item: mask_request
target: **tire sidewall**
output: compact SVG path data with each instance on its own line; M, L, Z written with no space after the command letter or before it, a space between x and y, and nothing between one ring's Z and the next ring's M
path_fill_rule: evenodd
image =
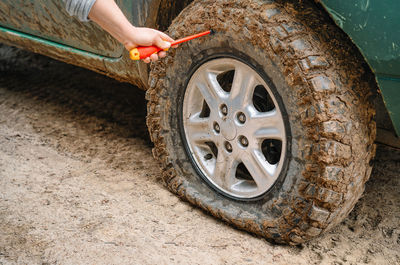
M290 113L298 113L295 102L284 77L274 62L262 51L245 43L234 41L221 41L227 37L221 34L206 40L194 42L189 45L182 47L175 53L173 65L168 68L167 72L169 92L168 93L169 109L165 118L171 130L167 136L170 150L174 150L171 155L175 169L186 187L192 187L191 191L206 193L207 197L216 199L237 207L241 211L246 211L253 207L253 212L262 212L270 218L278 218L280 213L264 209L272 206L274 201L282 201L282 198L288 199L288 191L293 190L293 186L296 182L297 175L304 169L293 159L292 146L292 127L300 128L299 119L291 118ZM242 201L235 200L219 193L212 187L199 175L199 171L191 162L185 143L185 138L182 126L182 108L186 87L194 71L202 64L210 60L224 56L238 59L249 65L260 74L270 87L278 103L284 119L287 138L286 158L279 177L271 189L262 195L252 200ZM303 130L295 130L298 135Z
M212 28L218 33L214 36L197 39L169 51L169 55L163 62L153 65L147 95L149 112L147 121L152 139L155 143L154 156L161 162L164 179L168 188L182 198L237 227L261 235L274 241L298 244L317 236L340 222L351 210L362 193L364 185L372 170L368 164L375 152L373 141L375 136L374 110L369 98L371 94L371 84L376 87L372 73L367 70L361 55L346 36L319 10L307 1L267 2L237 0L234 4L222 0L206 1L197 0L186 8L174 21L169 30L171 37L180 37ZM241 53L246 55L245 61L266 74L275 86L277 94L281 99L287 115L290 152L286 173L281 176L270 192L258 200L245 202L230 199L216 192L199 177L187 156L181 136L179 118L182 114L180 108L187 83L197 64L215 55L216 49L222 49L228 53Z

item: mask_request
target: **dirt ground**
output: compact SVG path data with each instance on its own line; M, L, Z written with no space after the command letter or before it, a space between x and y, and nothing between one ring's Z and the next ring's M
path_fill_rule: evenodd
M372 175L366 186L366 191L348 218L332 231L313 241L298 247L279 246L233 228L178 199L163 186L158 167L151 154L151 144L146 131L144 92L127 84L123 84L83 69L3 46L0 50L0 264L289 264L400 264L400 151L379 145Z

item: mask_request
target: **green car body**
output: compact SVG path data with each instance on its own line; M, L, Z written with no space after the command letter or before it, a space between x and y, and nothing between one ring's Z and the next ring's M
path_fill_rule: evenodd
M373 0L357 0L353 1L339 0L322 0L321 3L334 20L338 26L344 30L359 49L374 73L388 111L398 135L400 134L400 17L397 12L400 10L400 1L394 0L387 0L383 1Z
M147 86L148 67L142 63L130 61L122 46L106 33L93 23L81 23L75 18L69 17L64 10L63 2L54 0L29 1L15 0L2 0L0 4L0 41L7 44L17 46L40 53L108 75L122 81L127 81L146 90ZM397 134L400 135L400 17L397 12L400 8L400 2L396 0L387 0L383 1L373 0L316 0L342 29L359 49L374 73L385 103ZM118 4L132 23L139 26L157 27L164 30L168 27L174 17L192 1L186 0L173 2L164 0L118 0Z

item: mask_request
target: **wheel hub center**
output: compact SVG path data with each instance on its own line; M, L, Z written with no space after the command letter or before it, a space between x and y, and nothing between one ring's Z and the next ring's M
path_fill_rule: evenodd
M229 119L227 119L223 121L221 125L221 133L224 138L228 141L230 141L234 139L236 137L237 133L236 127L233 121Z

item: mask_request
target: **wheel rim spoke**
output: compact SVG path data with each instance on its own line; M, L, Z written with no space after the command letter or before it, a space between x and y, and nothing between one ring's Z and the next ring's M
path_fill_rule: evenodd
M240 65L235 67L235 72L232 84L230 95L230 99L235 102L242 107L245 107L251 103L252 98L252 94L256 85L258 84L255 74L249 71L245 68Z
M222 93L222 89L216 79L216 73L211 71L205 71L196 81L196 85L198 88L204 99L207 103L209 106L211 110L218 108L218 107L221 102Z
M214 170L212 174L214 178L214 180L222 186L228 189L232 189L231 188L237 181L235 177L236 170L237 166L240 163L231 156L223 155L224 150L219 150L219 154L217 159L216 162Z
M213 139L212 135L210 133L206 132L195 132L197 133L193 133L191 139L192 137L191 142L196 145L203 145L207 142L211 142Z
M187 119L185 124L188 130L191 131L195 132L200 130L201 131L208 132L209 130L209 119L207 118L202 118L200 117L200 113L196 113Z
M257 150L253 150L249 153L245 153L247 154L242 157L242 160L247 169L250 173L258 188L262 188L269 187L274 183L273 174L276 168L274 165L270 165L264 158L262 154L260 154Z
M250 118L248 129L250 134L254 137L258 139L272 139L283 140L285 136L284 128L281 119L280 114L275 110L268 112L264 113L260 113L252 109L251 113Z
M209 122L209 118L204 118L200 117L200 112L194 114L185 121L185 125L186 129L191 135L191 141L193 144L197 146L206 147L206 142L210 142L213 141L213 136L211 132Z

